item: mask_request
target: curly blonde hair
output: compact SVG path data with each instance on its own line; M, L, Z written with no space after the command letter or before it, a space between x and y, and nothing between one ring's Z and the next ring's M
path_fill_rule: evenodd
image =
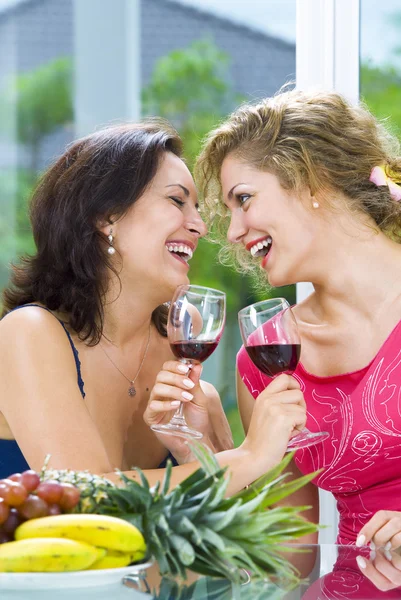
M230 154L259 170L269 172L277 176L281 185L288 191L299 192L308 186L312 195L320 192L326 199L331 195L326 192L340 192L345 199L350 210L362 212L371 217L379 229L400 243L401 239L401 203L393 200L387 186L377 186L369 180L372 168L383 164L387 174L397 183L401 183L401 164L398 141L369 111L364 105L354 106L338 93L324 91L306 92L291 90L263 100L257 104L244 104L206 137L195 167L195 177L202 199L203 210L211 228L213 240L222 244L220 255L221 262L234 264L245 272L255 268L247 253L237 245L227 244L226 234L229 222L227 211L222 201L220 172L224 159Z

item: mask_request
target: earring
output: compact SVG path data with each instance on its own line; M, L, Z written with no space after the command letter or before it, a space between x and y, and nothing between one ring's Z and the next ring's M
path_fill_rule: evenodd
M314 206L312 207L316 209L319 208L319 203L315 201L315 203L314 201L312 206Z
M112 234L113 232L112 228L110 228L110 231L108 237L109 245L110 243L108 250L107 248L107 252L111 255L114 255L115 253L115 249L113 246L113 242L114 238Z

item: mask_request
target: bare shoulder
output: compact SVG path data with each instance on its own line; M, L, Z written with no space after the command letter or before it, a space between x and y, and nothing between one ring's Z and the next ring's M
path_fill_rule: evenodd
M55 362L62 364L68 369L75 370L75 363L68 338L62 325L54 315L48 311L34 306L28 306L9 313L0 321L0 362L4 368L10 368L14 371L31 366L40 366L42 371L44 365L50 367Z
M27 305L7 313L0 322L0 327L13 327L28 326L34 327L39 325L55 323L58 322L54 315L46 309L39 307L41 306Z
M59 340L63 342L67 339L66 334L61 324L55 316L47 310L36 306L28 306L11 312L4 316L0 323L0 344L9 343L16 345L37 343L41 344L41 340L47 343L52 339L56 344Z

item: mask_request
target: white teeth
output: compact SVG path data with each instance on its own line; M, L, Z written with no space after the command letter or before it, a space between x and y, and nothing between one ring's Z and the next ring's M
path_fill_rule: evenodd
M261 250L265 247L267 247L272 243L272 239L269 235L267 238L254 244L250 249L251 254L254 256Z
M184 254L188 255L183 257L185 261L186 260L190 260L193 256L193 252L189 246L183 245L169 244L168 246L166 243L166 247L170 253L171 252Z

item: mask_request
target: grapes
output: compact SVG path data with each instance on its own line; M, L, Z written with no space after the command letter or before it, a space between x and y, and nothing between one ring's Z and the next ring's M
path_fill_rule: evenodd
M36 489L40 483L40 478L38 474L33 470L26 470L28 471L24 471L21 475L22 480L21 482L24 486L28 492L32 492L36 490Z
M0 525L2 525L9 517L10 509L8 505L3 498L0 498Z
M48 481L41 482L38 474L32 470L28 470L21 473L16 473L5 479L0 480L0 544L5 543L14 539L14 532L23 521L40 517L58 515L71 510L76 506L80 498L80 490L71 484Z
M35 491L36 495L43 499L45 501L50 504L58 504L63 496L63 486L59 483L55 481L44 481L46 482L41 482Z
M2 544L8 542L12 540L12 537L8 534L2 531L0 531L0 544Z
M63 510L68 511L74 508L78 504L80 497L80 493L79 489L72 485L73 484L63 483L61 485L63 489L63 494L61 499L59 503L60 506Z
M18 506L24 502L28 494L24 486L21 484L8 478L0 481L0 498L2 498L6 501L9 506Z
M2 479L4 480L0 480L0 498L5 498L5 497L8 493L9 487L9 483L11 483L12 482L8 479Z
M60 515L62 512L60 506L57 504L50 504L48 508L48 512L49 516Z
M19 508L19 513L26 519L31 519L43 517L48 515L48 506L46 502L37 496L30 494L27 498L25 502Z
M13 507L22 505L28 497L28 493L25 487L19 483L12 481L10 481L7 492L3 496L4 500L6 501L8 505Z
M22 516L20 516L16 508L12 508L11 510L10 508L10 513L7 519L3 524L2 529L4 532L10 535L13 535L17 527L21 524L23 520Z

